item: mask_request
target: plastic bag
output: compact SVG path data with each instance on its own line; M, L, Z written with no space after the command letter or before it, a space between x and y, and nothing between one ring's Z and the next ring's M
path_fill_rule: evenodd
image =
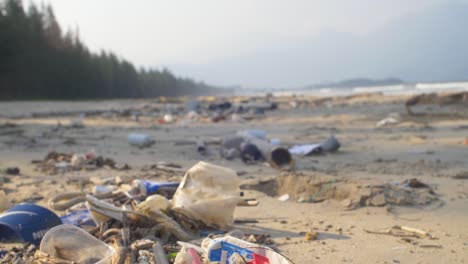
M154 212L163 211L167 211L172 205L170 201L166 198L163 196L155 194L147 197L146 200L137 205L136 208L137 211L141 211L147 209Z
M179 253L177 255L174 261L174 264L200 264L202 263L198 254L193 248L188 248L184 246L183 246Z
M241 200L239 186L240 182L235 171L228 168L223 167L204 162L200 162L195 165L186 173L173 198L173 209L193 219L201 221L208 226L221 229L226 228L232 224L236 205Z

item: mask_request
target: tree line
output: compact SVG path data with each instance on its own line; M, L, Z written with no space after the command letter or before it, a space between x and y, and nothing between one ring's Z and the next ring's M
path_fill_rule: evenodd
M39 7L31 3L28 7L24 6L21 0L0 0L0 99L83 99L106 98L132 98L208 94L218 92L219 88L186 78L177 77L168 70L146 69L138 69L130 62L117 56L111 52L102 51L98 53L91 52L81 40L78 33L71 30L64 32L58 23L52 7L43 5Z

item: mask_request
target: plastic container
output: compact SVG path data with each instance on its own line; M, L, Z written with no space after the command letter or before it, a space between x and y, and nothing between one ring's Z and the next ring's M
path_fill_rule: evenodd
M196 146L197 152L201 154L201 155L205 155L207 152L207 148L205 142L201 140L197 140L196 142Z
M282 145L281 144L281 139L277 138L273 138L269 140L270 144L276 146Z
M84 230L72 225L60 225L51 229L44 237L40 245L40 250L44 253L80 264L111 264L112 257L115 252L113 248L103 242L92 236Z
M341 146L340 142L333 136L335 135L331 135L331 136L322 142L321 141L320 145L323 150L323 151L330 152L336 152Z
M248 141L256 146L261 152L263 156L273 167L283 169L291 169L294 165L294 161L289 150L280 146L275 146L264 140L259 139L255 138L250 138Z
M146 196L152 194L156 193L158 190L163 188L166 189L174 189L174 191L178 188L179 184L179 182L153 182L141 179L137 179L132 182L132 186L138 190L139 194Z
M146 147L152 145L154 142L152 138L149 135L143 134L132 133L128 135L128 141L130 145L132 145L140 147Z
M0 215L0 242L25 242L37 245L41 242L41 240L48 230L62 223L59 217L54 213L46 208L34 204L25 203L19 204L13 207L4 213Z
M240 181L235 171L227 168L204 162L199 162L188 170L183 179L173 198L173 209L193 219L199 220L209 227L224 229L228 227L232 224L236 205L241 200L239 187Z
M118 189L118 187L114 185L97 185L93 187L93 191L92 191L94 195L96 195L108 193L112 192Z
M306 156L314 154L319 154L323 152L322 148L320 144L304 144L302 145L296 145L289 149L290 153L294 154L295 155L302 155Z
M244 163L249 163L264 160L264 156L263 155L256 145L255 145L251 143L244 142L246 143L241 144L241 148L240 150L241 154L241 158Z

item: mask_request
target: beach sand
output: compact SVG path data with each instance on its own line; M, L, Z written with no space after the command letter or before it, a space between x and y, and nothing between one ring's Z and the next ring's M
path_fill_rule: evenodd
M468 135L468 106L455 107L421 106L414 111L424 111L424 115L408 116L404 107L405 96L366 95L349 98L334 98L319 106L310 105L293 109L286 103L293 98L280 98L280 109L266 113L266 117L245 122L223 121L216 123L203 121L181 120L173 124L161 124L157 121L164 111L134 121L130 116L108 115L91 115L83 118L85 128L65 128L69 121L78 117L78 113L94 110L103 111L154 103L152 100L138 100L83 102L18 102L0 103L0 124L15 124L0 127L0 168L19 167L22 174L15 176L0 175L0 186L13 204L31 200L45 206L52 196L63 191L79 191L79 180L93 180L119 176L157 180L181 180L183 172L168 177L140 170L146 166L162 161L176 163L187 169L202 160L237 170L246 188L245 197L258 199L260 203L257 207L237 207L234 217L239 220L256 220L256 223L236 223L233 228L249 233L270 235L275 244L271 246L297 263L468 263L468 179L456 179L468 174L468 146L464 143ZM239 160L228 161L221 158L215 145L208 145L209 155L201 156L192 145L182 143L187 140L222 138L243 129L264 129L269 138L279 138L286 145L318 143L333 133L343 145L337 153L305 157L296 157L296 172L281 172L265 164L246 165ZM413 177L429 185L438 200L426 205L411 205L357 206L350 209L349 204L358 192L372 185L400 183ZM97 154L131 166L132 170L122 171L105 168L90 171L82 170L51 175L37 170L31 160L42 160L48 152L85 153L93 148ZM395 226L408 226L429 232L434 238L405 238L384 234L373 234L365 231L385 230ZM132 132L149 134L157 141L153 146L141 149L128 145L127 135ZM327 193L325 198L315 202L297 202L301 196L318 194L303 187L314 180L319 181L320 177L325 180L320 190ZM391 113L398 113L400 123L376 128L376 123ZM312 230L318 233L318 240L307 241L304 235ZM282 185L273 190L267 183L283 178ZM276 198L287 193L291 198L283 203ZM84 187L91 192L93 183ZM347 192L340 189L346 183Z

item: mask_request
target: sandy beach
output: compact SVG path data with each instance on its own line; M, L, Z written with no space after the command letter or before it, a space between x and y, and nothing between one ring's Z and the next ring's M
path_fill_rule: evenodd
M47 207L49 198L64 191L79 191L79 182L85 182L85 190L91 191L98 181L119 176L125 179L181 180L185 171L201 160L234 169L242 180L242 187L246 197L258 199L260 205L253 207L237 207L235 214L236 223L232 227L248 233L270 235L274 243L271 247L298 263L468 263L468 105L448 106L428 105L415 107L416 115L408 115L404 106L406 95L388 96L370 94L359 96L331 98L320 104L310 103L318 98L306 97L300 99L304 104L291 106L292 97L273 97L279 104L279 109L266 112L265 116L243 121L229 119L211 123L208 118L190 119L183 114L176 116L176 122L168 124L157 122L167 112L168 104L147 100L60 102L0 102L0 168L19 167L20 175L0 174L0 185L11 203L34 202ZM199 140L212 141L245 129L264 129L268 138L278 138L284 146L319 143L332 134L341 142L339 152L307 156L295 156L295 171L280 171L264 163L246 165L240 159L226 160L220 156L217 144L208 144L208 154L203 156L196 151L195 145L186 142ZM129 164L131 170L118 170L110 168L86 169L54 174L41 171L32 160L41 160L51 151L66 153L85 153L91 150L120 164ZM127 137L128 133L145 133L155 139L155 144L147 148L137 148L128 144ZM415 228L427 232L430 236L404 237L385 233L394 226ZM163 161L178 164L184 169L169 173L144 168ZM115 112L124 109L145 109L145 113L137 120L129 113L123 114ZM378 127L376 123L390 115L398 117L396 123ZM421 188L406 187L405 180L416 179L427 186ZM80 112L85 113L82 117L83 128L69 127L70 120L80 118ZM317 239L306 239L309 232L317 233ZM386 200L378 201L378 192L385 194ZM290 196L285 202L277 198L286 194ZM400 187L408 197L400 198ZM395 193L394 201L388 198Z

